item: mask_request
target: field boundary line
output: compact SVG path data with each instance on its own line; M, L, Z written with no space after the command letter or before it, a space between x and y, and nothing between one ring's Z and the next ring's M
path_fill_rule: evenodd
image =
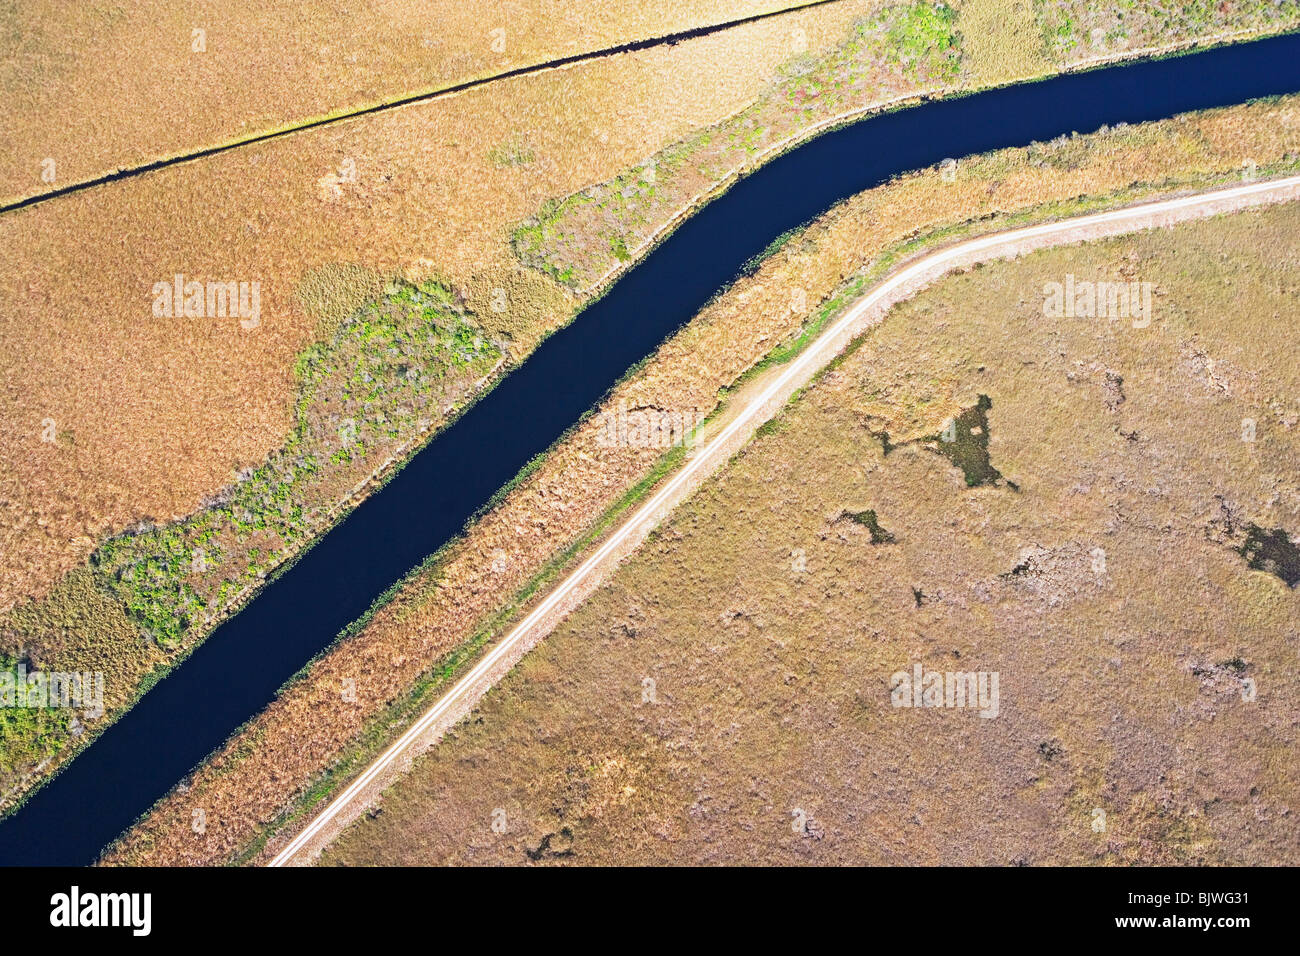
M831 4L839 0L804 0L793 5L719 23L708 24L655 37L649 37L519 67L358 107L338 113L329 113L210 146L125 167L51 190L0 203L0 215L94 188L299 133L413 105L453 96L502 81L564 69L572 66L704 37L746 25Z

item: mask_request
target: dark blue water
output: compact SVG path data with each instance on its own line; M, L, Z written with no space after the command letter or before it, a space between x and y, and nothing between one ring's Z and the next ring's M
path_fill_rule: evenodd
M841 200L902 172L955 157L1125 122L1133 123L1300 89L1300 34L1170 59L1109 68L956 99L937 101L866 120L817 139L768 164L700 211L565 329L556 334L449 429L429 444L379 493L367 500L128 712L0 826L0 864L87 864L104 847L235 730L269 703L278 687L363 612L388 586L463 529L466 520L532 457L548 447L626 372L686 321L771 240Z

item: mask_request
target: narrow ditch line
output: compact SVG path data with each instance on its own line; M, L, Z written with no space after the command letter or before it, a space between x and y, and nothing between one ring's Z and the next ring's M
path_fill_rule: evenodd
M625 43L516 68L499 73L361 108L340 115L320 117L286 128L267 131L232 142L126 168L1 205L0 214L13 212L55 199L160 170L303 132L415 104L452 96L501 81L561 69L574 65L664 46L672 46L684 41L708 36L734 28L835 3L840 0L809 0L795 5L724 22Z

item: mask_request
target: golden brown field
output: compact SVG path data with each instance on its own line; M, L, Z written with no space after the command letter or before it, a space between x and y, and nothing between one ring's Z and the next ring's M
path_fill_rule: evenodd
M618 171L696 126L718 120L749 100L790 52L792 26L806 25L810 44L831 45L866 4L820 8L665 49L625 55L299 134L26 209L0 221L8 256L0 276L0 358L7 387L0 422L5 444L6 562L0 581L0 608L45 592L105 537L145 517L165 521L191 513L239 469L262 462L290 430L296 357L340 319L379 293L385 279L437 277L451 285L490 333L509 338L512 359L527 355L539 337L568 319L578 300L543 276L520 268L504 242L508 229L552 197ZM260 282L262 322L251 331L232 321L157 320L151 313L153 285L178 273L200 281L231 278ZM527 140L528 162L499 161L519 141ZM339 170L350 159L357 172L356 182L340 181ZM58 441L42 441L42 421L53 419ZM507 294L506 311L491 308L498 288Z
M986 0L955 6L843 0L668 46L593 60L270 140L33 206L0 218L6 261L0 269L0 542L0 664L104 670L110 719L345 508L550 332L708 193L763 158L846 116L892 100L1039 74L1060 67L1031 41L1029 8L1014 5L1004 17ZM95 43L167 51L143 38L175 24L90 6L67 28L86 41L44 54L55 39L47 12L14 12L7 40L22 47L11 74L20 123L70 110L69 130L96 111L77 95L115 94L122 108L172 120L121 124L136 146L156 156L174 132L191 148L232 116L263 129L231 89L244 86L231 45L217 44L219 75L120 70L111 83L97 77ZM0 738L0 808L94 735L73 738L67 726L6 723ZM367 701L383 707L525 579L491 579L448 631L413 636L418 655L383 649L394 664ZM410 63L431 63L436 85L505 68L444 46L385 45L383 30L358 40L348 54L408 90ZM786 303L763 336L729 331L696 354L701 409L801 321ZM284 79L276 116L313 115L336 102L358 104L357 69L328 59L321 72ZM580 533L649 466L637 458L595 478L603 492L529 550L536 562ZM1189 140L1179 156L1131 160L1139 167L1221 176L1240 161L1240 138L1227 144ZM323 721L294 761L315 774L375 711L365 708L339 722ZM966 208L925 194L880 236L961 221ZM207 314L159 311L158 289L175 279L209 285ZM212 314L213 283L259 287L258 316ZM509 63L520 65L568 42L560 17L551 17ZM411 330L428 340L372 382L364 364ZM585 191L612 200L576 231L551 214ZM190 100L181 118L136 105L174 100L197 87L221 103L215 122ZM83 132L88 162L115 164L121 135ZM852 252L815 268L816 285L829 290L860 262ZM601 37L655 23L608 11L586 24ZM247 31L278 31L288 13L279 7L242 14ZM1277 129L1250 131L1259 163L1280 162ZM475 28L438 6L447 30L471 46ZM673 14L692 24L723 7L696 3ZM519 237L553 218L559 225L531 250ZM647 185L647 159L686 157ZM1026 159L1031 167L1079 147L1065 142ZM292 34L298 43L338 25L313 21ZM56 105L33 75L51 78L64 95ZM713 134L737 142L724 150L697 147ZM277 784L265 799L283 807L286 790ZM240 820L265 821L261 804ZM565 277L585 269L580 287Z
M1289 316L1300 291L1299 209L1293 204L1106 242L1053 250L954 276L898 308L663 527L640 553L486 697L471 720L432 751L325 855L329 864L499 863L1276 864L1296 861L1299 592L1300 550L1285 538L1300 526L1300 374ZM892 706L894 673L925 669L999 674L997 714L985 720L975 710ZM1152 282L1151 320L1044 316L1045 290L1071 274L1079 281ZM971 485L940 436L955 415L962 461L993 466L1003 477Z
M833 47L871 2L827 5L671 46L587 62L280 138L57 199L0 217L4 246L17 252L0 267L0 442L0 540L8 557L0 575L0 656L48 669L90 660L106 673L108 717L134 697L147 673L168 667L280 564L403 455L454 413L455 407L385 416L386 426L362 435L361 454L339 454L349 415L325 421L302 404L342 397L347 375L325 375L327 388L306 389L303 361L341 374L370 326L362 311L386 313L432 282L471 326L471 336L515 363L573 315L581 300L542 274L521 267L508 246L509 229L554 196L611 175L700 126L716 122L750 101L798 43ZM260 283L260 317L155 315L156 285L183 281ZM0 804L20 793L29 770L81 743L55 727L52 732L4 734L0 747ZM315 483L299 483L275 462L303 457L316 461ZM320 425L303 446L304 413ZM83 614L89 560L94 603ZM90 623L104 613L116 623L108 631ZM378 402L392 404L396 394L379 389Z
M434 567L407 586L359 634L334 648L244 733L135 829L109 859L115 862L213 863L227 861L281 813L318 798L329 781L321 775L342 757L354 760L394 733L388 722L410 712L407 690L417 683L427 692L451 652L481 630L556 554L584 541L584 532L655 468L658 450L598 447L599 418L576 432ZM1235 177L1240 149L1251 150L1265 169L1284 161L1298 103L1288 99L991 154L962 162L954 183L929 170L863 194L832 211L765 261L752 276L743 277L611 396L606 406L713 409L723 390L764 354L784 351L826 312L839 308L845 290L896 261L910 240L996 229L1013 213L1049 218L1089 207L1079 196L1111 197L1111 203ZM196 805L222 824L197 840L187 822ZM356 681L357 703L342 701L338 689L346 678ZM794 290L802 290L808 310L791 311ZM492 569L498 555L508 558L503 572Z
M0 91L8 107L0 118L0 141L8 144L0 174L0 198L7 202L152 161L172 157L545 62L802 5L798 0L691 0L670 4L604 3L557 0L455 2L451 0L373 0L348 6L276 2L251 5L209 0L69 4L10 0L0 6ZM54 160L53 183L42 179L46 159Z

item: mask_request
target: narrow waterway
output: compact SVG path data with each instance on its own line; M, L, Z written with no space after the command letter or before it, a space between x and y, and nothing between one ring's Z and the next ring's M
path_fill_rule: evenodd
M1125 122L1133 123L1300 90L1299 34L1218 50L1114 67L922 105L867 119L817 138L766 165L699 211L570 325L550 338L524 363L408 463L382 491L371 497L212 637L0 826L0 864L86 864L199 762L271 701L278 687L366 610L379 594L462 529L466 521L533 456L547 448L627 371L677 329L774 238L841 200L905 171L955 157Z

